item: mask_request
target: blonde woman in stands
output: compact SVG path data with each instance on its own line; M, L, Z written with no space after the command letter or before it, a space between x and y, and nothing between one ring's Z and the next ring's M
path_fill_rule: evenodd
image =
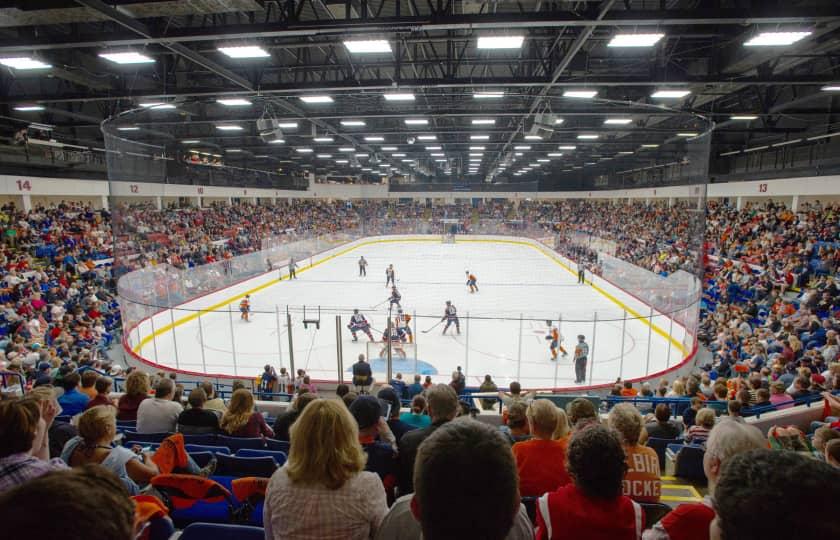
M274 431L267 424L262 414L254 410L254 399L252 393L248 390L243 388L235 391L232 395L229 405L220 422L220 427L225 434L236 437L263 437L274 438Z
M568 416L565 410L558 407L557 412L558 418L557 425L552 437L554 440L562 442L564 449L568 447L569 440L571 435L571 427Z
M519 491L521 496L540 496L569 483L570 479L565 464L566 444L552 438L557 427L559 409L549 400L535 400L528 407L526 415L532 439L515 443L512 448L519 478Z
M272 540L337 539L357 540L373 538L387 511L385 491L378 474L364 471L366 456L359 442L357 423L342 402L337 400L318 399L310 403L291 427L291 445L288 462L273 474L268 486L264 508L265 537Z

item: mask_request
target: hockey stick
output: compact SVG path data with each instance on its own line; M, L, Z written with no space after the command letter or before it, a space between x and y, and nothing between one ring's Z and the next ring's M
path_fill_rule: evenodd
M444 320L441 320L427 330L422 330L421 332L425 334L426 333L428 333L435 328L440 325L443 321Z
M390 300L390 298L386 298L386 299L375 305L372 309L375 309L382 305Z

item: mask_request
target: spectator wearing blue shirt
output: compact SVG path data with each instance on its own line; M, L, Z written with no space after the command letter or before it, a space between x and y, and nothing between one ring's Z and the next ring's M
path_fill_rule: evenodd
M413 399L417 395L422 394L424 389L421 383L421 375L414 375L414 383L408 386L407 391L407 399Z
M77 390L79 384L81 379L80 375L76 372L72 372L65 375L62 380L62 384L64 388L64 394L57 399L62 408L62 415L69 416L73 416L84 411L90 398L86 395Z
M390 407L389 418L386 419L387 423L398 444L403 435L407 432L417 428L417 427L401 421L401 410L402 404L395 390L388 388L383 388L378 392L377 396L381 402L387 403Z
M405 383L402 379L402 373L397 373L394 379L391 380L390 383L397 395L401 399L407 399L407 387Z

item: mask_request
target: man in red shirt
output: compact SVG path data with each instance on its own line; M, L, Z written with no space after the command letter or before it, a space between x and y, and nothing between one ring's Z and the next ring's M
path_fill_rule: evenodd
M570 479L565 466L565 442L552 440L552 436L557 426L558 416L555 405L550 401L540 399L529 404L526 414L532 436L530 440L515 443L511 449L516 460L519 479L520 496L540 496L569 483Z
M736 422L720 422L712 429L707 442L703 462L704 471L708 480L709 493L702 502L682 504L669 513L651 529L644 532L644 540L709 540L709 525L715 517L711 499L723 465L734 456L756 449L767 448L767 443L760 431L753 426Z

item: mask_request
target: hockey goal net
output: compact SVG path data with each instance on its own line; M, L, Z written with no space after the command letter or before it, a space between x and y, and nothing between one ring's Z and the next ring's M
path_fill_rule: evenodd
M414 343L392 343L392 362L395 363L402 360L407 360L413 363L417 356L417 345ZM368 362L375 364L381 361L387 361L387 344L381 341L367 342L367 356Z
M461 227L459 219L450 219L444 218L440 220L442 236L442 242L455 244L455 236Z

